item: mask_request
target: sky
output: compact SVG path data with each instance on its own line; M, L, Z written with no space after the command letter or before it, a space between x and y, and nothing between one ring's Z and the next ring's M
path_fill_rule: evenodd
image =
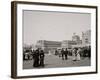
M88 13L80 13L64 12L58 12L42 11L34 11L24 10L23 13L23 43L26 44L36 44L37 41L40 40L58 41L69 40L73 39L72 38L73 33L75 33L80 36L82 35L82 32L84 32L90 29L91 27L91 15Z

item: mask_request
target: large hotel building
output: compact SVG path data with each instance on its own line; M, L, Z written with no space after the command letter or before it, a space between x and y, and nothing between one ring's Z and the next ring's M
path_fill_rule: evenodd
M44 49L45 52L53 51L59 48L61 48L61 42L55 41L50 41L44 40L41 40L37 41L38 48L39 47L41 48Z
M37 46L43 48L41 49L45 49L43 50L48 53L49 51L53 51L60 48L67 48L80 47L90 46L91 42L91 31L89 30L85 32L82 32L82 39L80 39L80 36L79 36L74 33L72 37L72 40L64 40L60 42L58 41L53 41L41 40L37 41L37 45L36 43Z

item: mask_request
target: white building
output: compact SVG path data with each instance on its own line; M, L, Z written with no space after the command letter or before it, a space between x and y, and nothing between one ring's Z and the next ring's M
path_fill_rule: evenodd
M82 33L82 45L86 45L86 46L91 44L91 31L89 30L87 31Z

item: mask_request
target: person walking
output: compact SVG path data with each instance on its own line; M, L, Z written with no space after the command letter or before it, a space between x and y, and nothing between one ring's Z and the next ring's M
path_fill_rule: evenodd
M58 49L58 54L60 58L61 56L61 49Z
M40 59L40 66L44 67L44 58L45 54L44 56L44 51L42 50L41 49L39 53Z
M67 57L68 53L67 48L65 49L66 48L62 49L61 54L62 52L62 60L67 60L68 59L68 55Z
M64 52L66 61L68 58L68 52L67 47L65 51Z
M77 51L76 48L73 48L72 53L72 60L75 61L76 61L76 55Z
M64 60L64 49L62 48L61 52L62 56L62 60Z
M77 51L76 56L76 60L80 61L80 59L81 49L80 47Z
M55 51L55 55L58 55L58 51L56 49Z
M34 51L33 56L33 67L39 67L39 49L38 49Z

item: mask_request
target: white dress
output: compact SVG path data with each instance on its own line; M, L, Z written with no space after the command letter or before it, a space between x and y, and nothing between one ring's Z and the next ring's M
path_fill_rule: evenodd
M80 50L78 50L77 53L76 59L79 60L80 60Z
M76 56L75 51L74 49L72 52L72 60L76 60Z
M80 60L80 54L77 54L77 60Z
M48 55L51 55L51 51L50 50Z

